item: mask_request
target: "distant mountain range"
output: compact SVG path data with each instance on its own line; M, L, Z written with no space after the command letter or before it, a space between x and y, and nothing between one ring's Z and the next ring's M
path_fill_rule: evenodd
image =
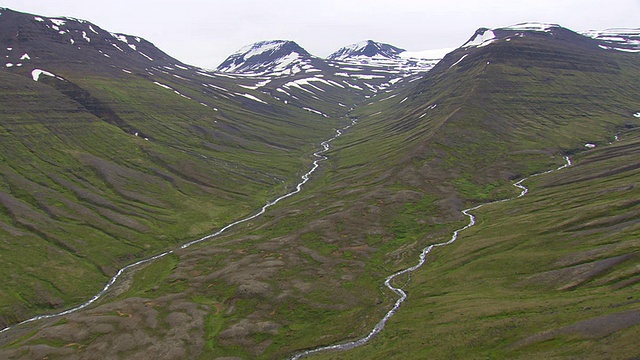
M321 64L323 59L313 56L294 42L290 41L276 40L278 41L263 41L244 47L225 60L216 70L224 72L263 75L290 75L313 67L312 63ZM340 49L328 56L325 62L335 61L376 66L376 65L391 66L409 73L421 72L430 70L442 57L456 48L418 52L410 52L392 45L367 40ZM570 31L555 24L529 23L523 23L517 25L492 29L481 29L466 43L461 47L480 46L487 45L497 39L510 36L523 36L527 33L558 33ZM604 49L611 50L634 52L640 52L640 29L612 29L601 31L588 31L581 35L597 40L594 44Z
M272 76L289 75L295 74L305 70L321 68L325 70L332 66L337 68L348 65L367 66L357 71L365 71L369 68L376 67L408 76L427 71L433 67L450 49L431 51L425 57L426 53L412 53L388 44L379 43L369 40L342 48L324 59L313 56L294 42L278 40L280 41L263 41L244 47L226 59L216 70L222 72Z

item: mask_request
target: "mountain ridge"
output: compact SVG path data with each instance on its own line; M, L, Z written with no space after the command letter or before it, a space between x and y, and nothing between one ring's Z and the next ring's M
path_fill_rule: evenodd
M1 17L3 24L3 42L8 46L0 51L7 61L13 63L17 67L26 62L51 61L69 56L69 52L85 49L91 49L91 60L95 62L108 63L112 56L114 61L121 60L126 57L131 65L135 64L142 67L152 64L161 66L178 64L182 66L187 66L156 48L153 44L142 38L130 35L108 32L96 25L84 20L64 17L58 17L48 18L4 9ZM27 49L32 50L32 54L28 54ZM40 39L48 39L46 43ZM83 56L89 55L84 51ZM29 58L23 57L26 53Z
M407 51L389 44L367 40L344 47L331 54L324 59L313 56L294 42L296 51L283 51L276 56L262 56L259 65L247 63L245 57L251 55L252 49L275 42L280 43L290 43L284 40L258 42L244 47L228 57L218 68L219 71L251 75L259 75L278 76L287 74L292 75L300 72L303 68L314 69L309 63L309 59L315 60L315 68L323 68L322 62L332 61L359 65L378 66L411 75L427 72L447 53L456 48L428 51ZM508 40L514 37L522 37L526 34L533 36L569 36L580 35L573 40L600 47L601 49L631 52L640 52L640 29L613 29L601 31L591 31L579 33L556 24L550 24L535 22L526 22L509 26L505 26L492 29L486 28L479 28L470 39L459 47L486 46L497 40ZM307 63L301 67L302 63L289 66L288 65L296 62L297 55L296 50L305 53L306 60L297 60ZM279 63L281 67L277 71L269 70L270 66L276 68ZM586 39L596 40L598 42L591 42Z
M393 58L406 51L405 49L401 49L389 44L379 43L372 40L367 40L340 49L328 56L327 59L332 60L344 60L350 58L361 56L369 58L380 57L388 59Z

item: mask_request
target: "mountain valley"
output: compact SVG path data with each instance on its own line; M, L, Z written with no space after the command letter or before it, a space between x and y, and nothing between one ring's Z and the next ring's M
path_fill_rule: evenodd
M7 60L1 74L0 111L0 257L3 261L0 300L0 356L9 359L63 358L285 359L310 349L364 338L398 298L382 284L388 275L416 264L421 248L446 241L469 221L462 209L519 195L513 182L562 166L567 155L574 165L524 182L531 192L521 198L490 204L475 211L477 225L462 232L455 243L431 251L423 268L393 281L410 294L383 331L361 347L342 352L320 352L307 358L554 358L632 358L639 355L634 339L640 334L638 210L640 95L640 30L618 29L580 34L557 25L531 23L496 29L479 29L464 45L430 59L372 39L342 48L326 59L313 56L292 40L263 41L241 49L212 71L179 62L140 37L111 33L81 19L43 17L0 8L0 54ZM171 250L170 254L125 271L108 291L89 307L63 315L20 324L38 315L59 313L89 301L125 266ZM326 156L298 193L271 205L276 198L292 192L320 156ZM247 219L215 237L183 247L241 219ZM329 138L326 152L313 156ZM249 218L267 204L264 215Z

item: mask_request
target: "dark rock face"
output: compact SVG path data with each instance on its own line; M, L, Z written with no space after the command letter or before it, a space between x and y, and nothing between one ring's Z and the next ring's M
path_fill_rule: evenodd
M57 18L48 18L5 9L0 11L0 56L17 67L27 67L31 64L58 62L73 63L114 64L125 62L129 68L180 64L184 65L157 48L151 43L139 37L123 34L111 33L87 21L65 17Z

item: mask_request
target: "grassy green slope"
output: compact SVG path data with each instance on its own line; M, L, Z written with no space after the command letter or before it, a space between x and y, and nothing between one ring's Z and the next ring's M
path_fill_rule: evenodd
M635 57L571 45L557 39L542 43L527 37L475 49L462 49L449 55L424 79L400 90L393 99L383 94L353 112L358 124L336 141L327 161L302 193L271 209L265 216L242 226L242 231L187 250L135 273L133 285L122 287L126 292L89 311L65 317L52 327L31 334L4 347L7 354L29 357L30 345L43 344L43 354L73 357L99 350L105 355L124 357L159 355L208 359L226 355L247 358L283 358L302 349L358 338L367 333L396 299L380 285L388 274L414 263L421 247L447 238L453 230L467 223L459 211L469 205L517 195L512 180L562 164L561 154L582 151L585 142L607 143L619 129L638 126L634 117L640 71ZM557 232L546 232L549 219L560 221L555 212L564 209L575 217L572 205L561 205L559 199L580 199L612 181L612 189L625 186L605 173L591 180L585 179L587 159L555 177L533 179L531 197L482 209L483 222L467 234L489 235L475 247L462 240L437 252L410 283L410 297L382 335L364 349L324 357L384 358L400 354L414 359L436 354L458 357L494 352L500 356L524 356L540 351L539 342L524 339L517 349L506 345L554 328L542 326L549 320L558 328L571 324L570 317L592 290L593 317L610 314L603 304L633 291L631 284L605 295L608 284L621 284L634 273L634 256L621 261L620 274L602 280L604 285L559 289L563 284L546 283L534 277L545 272L635 252L632 225L620 231L618 250L591 253L562 262L562 256L570 257L574 247L550 248L548 258L544 246L557 237ZM571 171L582 172L585 188L555 181ZM511 314L529 314L533 320L509 335ZM625 151L591 166L619 166L634 153ZM602 203L627 213L623 192ZM550 310L536 318L536 308L547 302L568 312L555 316ZM615 221L587 202L592 212L584 221ZM532 226L518 229L505 218L528 220ZM595 232L592 244L583 243L580 252L600 248ZM517 293L529 301L523 311L512 300ZM635 146L630 136L623 135L622 148ZM544 197L545 181L559 185ZM518 249L517 236L529 241L525 249ZM523 266L521 275L511 271L514 266ZM536 191L546 203L536 203ZM500 221L485 229L488 221ZM454 341L439 341L439 335ZM483 325L483 333L472 328ZM427 312L439 311L439 318ZM444 275L431 277L437 270Z
M334 154L337 165L334 179L347 176L351 185L374 186L376 194L389 193L379 200L388 229L402 251L404 233L419 244L443 241L450 235L433 227L462 217L458 211L466 206L515 195L511 180L561 165L559 154L579 152L586 142L606 145L621 129L637 127L639 122L632 115L636 110L638 63L634 56L602 52L550 42L541 43L525 38L474 50L459 50L451 54L416 88L394 98L398 105L389 107L386 100L359 109L361 125L351 138L352 142ZM519 312L519 303L513 301L526 286L509 291L503 289L503 278L512 276L511 269L526 264L528 271L541 273L558 269L553 256L570 256L580 242L578 236L571 246L561 243L537 254L535 263L531 251L540 249L557 237L557 230L544 230L547 220L574 216L582 210L573 205L563 205L567 215L549 205L540 207L526 218L544 228L538 232L519 221L517 209L486 216L500 225L505 244L491 248L498 236L487 234L477 246L462 242L433 255L436 263L428 263L420 273L420 290L410 287L410 300L381 338L362 350L325 356L329 358L406 358L491 356L531 356L537 349L524 348L521 353L504 348L494 352L489 351L519 337L508 332L518 324L521 338L543 331L543 322L571 323L573 311L558 315L561 310L547 310L547 317L530 326L525 322L547 298L555 298L555 306L570 304L575 310L586 297L604 307L621 303L635 291L627 287L616 294L608 294L609 288L604 285L591 295L592 288L574 299L570 290L553 293L554 287L531 287L526 295L533 298L523 317L498 328L495 324ZM637 268L637 243L633 239L636 230L631 226L618 234L622 247L593 259L602 259L623 255L621 283ZM616 214L633 214L633 195L621 193L583 219L605 224L610 220L607 205L616 210ZM586 207L603 184L615 188L620 185L603 170L600 179L574 186L586 186L585 193L556 189L565 199L579 198ZM608 344L599 342L572 350L576 354L586 354L600 346L603 351L629 353L631 348L624 343L637 329ZM633 161L634 150L584 170L587 175L598 165L616 167ZM402 191L418 191L413 200L400 207L392 202ZM582 249L610 244L604 233L593 232L592 243L585 243ZM434 195L440 200L432 201L432 213L425 213L420 205ZM458 258L450 252L465 248L465 257ZM599 313L586 314L581 319L607 314L602 308ZM623 323L611 318L604 322L615 327ZM515 251L519 258L509 253L493 255L503 249ZM494 309L496 322L484 321ZM520 249L518 241L525 238L530 244ZM631 172L625 181L633 183L635 174ZM510 233L520 230L527 232L519 237ZM566 271L563 279L568 282L572 272ZM497 257L504 261L501 265L493 264ZM561 355L560 345L552 354ZM589 260L574 260L573 265ZM468 232L482 231L480 226ZM381 256L397 255L397 251Z
M358 109L355 114L362 118L360 129L349 146L355 149L340 155L345 166L357 166L370 169L379 163L381 170L393 162L420 171L415 180L425 182L417 177L429 177L436 171L434 178L453 177L484 185L505 177L507 171L513 177L548 168L550 164L546 155L581 148L586 142L608 143L619 128L637 125L632 115L636 110L638 66L636 57L569 45L562 41L522 38L477 49L460 49L448 55L424 80L393 99L380 101Z
M264 105L252 100L240 101L209 93L198 83L209 79L202 76L187 81L163 74L151 79L146 76L125 73L115 70L104 72L76 65L71 67L51 65L48 69L63 77L63 81L43 75L38 83L27 74L1 72L3 90L0 102L2 143L0 175L3 181L0 190L1 236L3 243L4 277L0 299L0 323L7 324L53 308L61 308L87 301L122 265L212 232L230 222L252 213L267 201L283 193L310 164L309 154L317 143L331 134L335 121L282 105ZM150 79L170 86L193 99L187 99L154 83ZM210 103L205 107L198 98Z
M630 358L638 354L635 340L640 332L639 274L640 253L637 184L640 178L636 159L640 150L640 134L637 130L623 133L621 142L578 155L574 166L555 173L533 178L525 183L532 191L525 197L508 202L488 205L476 211L478 224L463 233L457 242L433 253L424 268L415 274L407 289L410 295L406 304L389 323L386 331L368 345L349 352L312 357L321 359L402 358L568 358Z

